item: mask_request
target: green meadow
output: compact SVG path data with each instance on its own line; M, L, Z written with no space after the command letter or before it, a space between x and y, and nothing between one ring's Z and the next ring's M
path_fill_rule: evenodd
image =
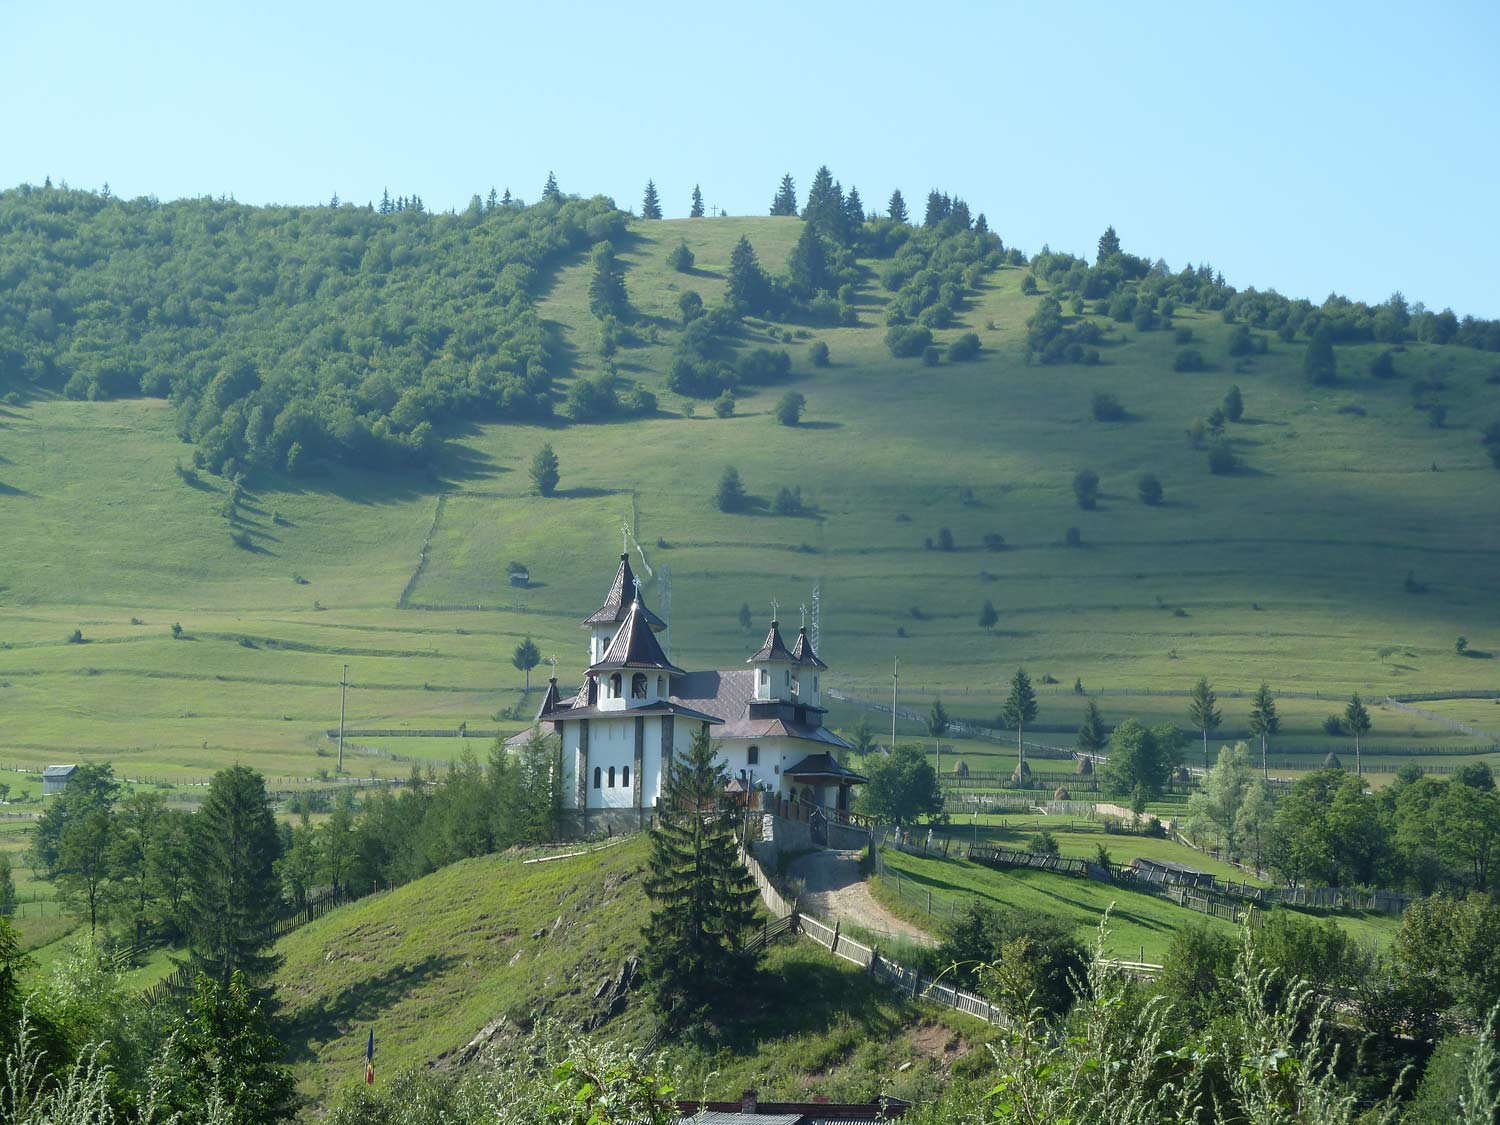
M189 785L232 761L256 766L282 785L312 784L331 768L342 665L349 664L348 728L373 732L519 728L535 706L544 663L527 698L509 653L531 635L568 688L580 677L584 636L577 623L602 597L629 520L648 601L659 604L670 571L673 660L686 667L735 665L756 645L775 598L793 627L818 586L828 685L858 700L887 699L893 660L900 659L904 704L924 709L938 695L958 718L991 724L1015 666L1056 681L1041 693L1041 723L1069 728L1085 702L1071 690L1078 679L1111 719L1186 720L1184 691L1203 673L1224 693L1225 732L1241 729L1256 684L1327 698L1283 698L1282 744L1302 757L1353 748L1321 727L1347 695L1495 690L1500 611L1490 593L1500 529L1492 517L1500 483L1476 437L1500 408L1492 358L1468 349L1407 345L1391 381L1365 374L1375 347L1339 347L1340 382L1314 389L1301 378L1302 343L1271 342L1268 354L1232 360L1218 314L1177 311L1212 369L1176 374L1172 335L1109 323L1099 367L1027 365L1021 339L1036 298L1021 295L1022 268L990 273L944 342L972 329L985 347L976 361L926 366L885 352L882 289L871 273L857 295L860 325L834 328L749 322L742 345L786 347L794 361L788 382L742 394L730 419L665 389L681 292L718 300L732 244L745 234L769 269L780 269L801 228L794 218L635 223L621 254L639 342L615 355L621 375L660 396L656 416L586 426L473 423L449 433L443 471L430 478L335 469L318 478L254 478L234 528L221 516L224 482L175 472L192 457L163 401L78 402L34 396L0 409L0 768L108 757L125 776ZM1420 705L1479 731L1377 705L1370 764L1392 769L1410 747L1482 752L1500 735L1500 706L1474 700ZM563 355L559 386L604 369L581 259L556 272L539 308ZM404 776L411 758L440 765L474 742L368 735L347 763L354 776ZM1215 477L1183 435L1235 383L1243 389L1247 420L1228 429L1243 471ZM711 503L718 475L732 463L758 499L799 486L814 515L722 514ZM525 468L543 441L555 446L563 473L557 498L534 497ZM1411 405L1414 381L1441 382L1451 421L1440 430ZM779 426L771 407L788 388L807 395L803 425ZM1077 507L1070 481L1085 466L1102 478L1098 510ZM1123 422L1093 422L1089 402L1096 389L1113 392L1128 411ZM1164 482L1166 503L1148 508L1136 498L1136 477L1149 470ZM692 274L672 272L665 255L682 238L697 255ZM833 365L814 369L807 353L814 339L828 343ZM510 585L508 563L530 568L528 588ZM986 600L999 614L992 630L976 624ZM834 721L852 725L857 708L840 705ZM954 550L927 549L947 527ZM1008 760L1003 744L975 763ZM1068 729L1035 736L1068 745Z

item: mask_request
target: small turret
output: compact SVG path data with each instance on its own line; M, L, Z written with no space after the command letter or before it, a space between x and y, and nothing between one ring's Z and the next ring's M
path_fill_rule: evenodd
M793 672L799 663L785 645L779 631L779 622L773 619L765 640L759 650L745 662L756 668L755 700L789 700L793 698L792 684Z
M621 553L617 571L602 606L581 623L590 630L589 664L600 660L629 612L633 602L638 596L637 582L630 565L628 553ZM648 610L644 610L644 617L653 632L662 632L667 624Z
M622 623L603 654L588 670L590 676L597 676L603 689L599 707L611 710L643 705L665 698L670 694L670 676L686 674L668 660L655 636L650 620L651 616L641 602L637 583L636 595Z

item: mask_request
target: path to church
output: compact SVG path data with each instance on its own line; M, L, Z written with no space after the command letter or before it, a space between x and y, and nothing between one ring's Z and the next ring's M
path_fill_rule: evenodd
M925 944L936 944L930 935L890 913L873 897L860 871L861 851L818 850L795 860L789 873L805 882L803 901L810 914L831 921L841 919L844 923L857 925L878 935L895 936Z

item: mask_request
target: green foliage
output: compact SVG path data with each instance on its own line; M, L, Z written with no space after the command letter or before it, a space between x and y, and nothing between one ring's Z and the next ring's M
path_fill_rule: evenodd
M1208 740L1210 733L1218 728L1222 721L1222 712L1217 705L1217 697L1208 678L1204 676L1200 676L1190 691L1188 713L1194 728L1201 732L1203 740L1203 765L1205 769L1209 768Z
M702 193L699 185L695 184L693 189L689 214L689 218L700 218L704 217L704 203Z
M1232 385L1226 394L1222 404L1222 412L1229 422L1240 422L1244 415L1244 407L1243 396L1238 385Z
M500 208L473 219L411 208L386 215L354 208L254 207L203 198L166 203L57 191L0 193L0 229L8 232L0 259L26 263L30 279L0 319L0 376L46 384L75 398L106 399L145 393L173 397L182 435L197 444L200 464L217 473L231 459L249 467L300 472L309 459L388 467L430 462L439 450L433 427L454 418L538 415L547 409L549 342L531 304L540 274L569 253L622 232L624 216L602 198L531 208ZM87 308L87 316L51 322L51 308ZM97 251L82 258L63 248L85 243ZM399 310L385 295L402 293Z
M830 364L829 348L826 342L820 340L814 342L811 346L809 352L810 361L815 368L827 368Z
M644 190L641 212L641 217L646 220L662 220L662 213L659 196L653 181L649 180Z
M1221 442L1213 445L1209 448L1207 461L1211 473L1218 475L1226 475L1235 472L1239 465L1238 457L1228 445Z
M947 357L950 362L966 362L977 358L981 349L981 341L977 334L972 332L962 334L948 346Z
M1206 369L1206 363L1200 351L1192 348L1183 348L1176 353L1173 362L1173 370L1177 372L1198 372Z
M737 469L728 465L721 476L715 496L715 505L721 512L732 513L743 511L748 506L748 499Z
M1142 503L1149 506L1158 506L1163 502L1164 492L1163 487L1159 479L1153 473L1145 473L1138 478L1138 492Z
M1095 421L1106 422L1120 421L1126 417L1126 412L1116 396L1111 392L1096 389L1092 396L1091 403L1091 414Z
M885 338L886 346L892 356L899 358L908 358L921 355L931 346L932 334L928 328L921 326L893 326L887 332Z
M995 973L987 967L1006 962L1018 976L1012 981L1026 998L1025 1012L1034 1008L1049 1016L1061 1015L1074 1003L1074 984L1085 977L1090 955L1073 934L1072 927L1055 917L989 906L975 901L948 927L935 958L940 963L954 966L953 973L969 987L977 987L999 1000L1006 1000ZM1055 854L1056 841L1051 841L1051 850L1041 854Z
M1337 362L1334 350L1332 332L1321 327L1311 338L1304 356L1304 374L1309 382L1318 385L1327 385L1335 381L1337 373Z
M643 886L654 907L643 934L643 967L651 986L653 1003L669 1026L681 1029L710 1019L718 1007L745 986L757 959L743 948L754 925L758 892L739 856L735 833L738 817L724 792L729 776L717 758L706 724L696 731L687 752L671 759L656 825L651 829L651 856Z
M560 480L560 467L559 460L550 443L545 443L534 456L530 464L528 472L533 485L539 494L543 496L553 495Z
M526 676L526 689L529 690L529 674L540 662L541 656L540 651L529 634L522 642L518 644L512 654L511 660L513 667L524 672Z
M977 619L979 627L985 629L992 629L999 621L998 612L991 601L986 600Z
M713 407L715 415L720 418L727 418L734 415L736 404L735 397L731 391L725 390L715 402Z
M806 403L805 397L801 393L789 391L779 400L775 409L776 418L783 426L796 426L799 422Z
M1221 749L1217 763L1205 776L1201 788L1189 798L1185 825L1191 836L1219 849L1231 860L1257 860L1262 856L1271 828L1272 802L1264 782L1253 777L1248 748L1242 743Z
M674 271L681 273L690 273L694 269L696 258L686 241L682 239L669 253L667 258L668 264ZM699 303L701 307L701 297Z
M748 240L742 236L732 251L726 289L726 296L729 304L740 312L756 315L763 315L771 308L773 292L770 280L760 266L756 255Z
M1394 353L1389 349L1385 349L1377 354L1370 362L1369 371L1374 378L1387 379L1396 377L1397 373L1394 361Z
M1108 743L1108 732L1097 704L1094 700L1089 700L1076 737L1075 746L1079 753L1092 756L1104 751Z
M1073 489L1078 506L1083 509L1088 510L1094 509L1097 505L1099 493L1099 475L1091 469L1085 468L1076 473L1073 479Z
M943 797L934 768L921 747L905 744L894 747L891 753L867 768L869 783L861 788L859 799L861 809L886 824L912 824L923 816L937 816L943 809Z
M900 189L895 189L890 196L887 207L887 217L894 222L903 223L908 222L908 211Z
M1035 720L1038 712L1037 698L1029 676L1023 668L1018 668L1011 680L1007 699L1002 709L1001 716L1005 723L1016 728L1018 749L1024 746L1024 729L1026 724Z
M939 698L934 700L926 720L926 726L927 732L931 737L940 738L947 732L951 721Z
M795 183L793 178L789 172L783 176L772 204L769 214L773 216L797 216L798 208Z
M780 488L773 502L772 509L775 515L791 517L807 514L807 508L803 499L800 486L784 487Z
M1166 725L1148 728L1132 717L1118 725L1111 734L1109 758L1101 771L1101 781L1107 789L1117 795L1144 793L1149 800L1159 798L1179 761L1180 735L1176 728Z
M590 310L601 319L612 316L622 318L628 311L628 302L623 272L616 261L613 244L607 240L596 243L591 252L592 273L588 293Z

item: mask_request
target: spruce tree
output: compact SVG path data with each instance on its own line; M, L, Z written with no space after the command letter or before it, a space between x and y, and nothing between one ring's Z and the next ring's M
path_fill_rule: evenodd
M948 731L951 721L939 698L934 700L927 719L927 727L929 735L936 738L941 737Z
M727 288L730 303L752 313L764 312L768 289L768 283L753 248L745 237L741 236L731 254Z
M563 198L553 172L549 170L548 176L543 191L542 196L543 200L547 201L560 202Z
M529 679L530 671L540 663L540 652L529 634L515 649L512 656L512 664L518 670L522 670L525 675L525 690L529 692Z
M1024 728L1026 723L1035 719L1037 714L1037 702L1035 693L1028 675L1023 668L1018 668L1012 679L1008 698L1004 706L1002 714L1005 721L1016 727L1018 736L1018 771L1024 766Z
M974 229L977 233L982 234L990 233L987 219L984 213L980 212L977 216L974 222Z
M486 212L492 212L497 208L499 203L496 189L492 186L486 201Z
M857 230L866 222L861 198L856 187L852 186L844 201L845 220L847 229L851 231Z
M1259 738L1262 751L1262 766L1263 778L1268 776L1267 746L1269 737L1279 731L1279 719L1274 698L1267 684L1262 683L1253 699L1250 714L1249 728L1253 735Z
M934 189L928 195L924 220L924 226L933 227L941 223L948 215L951 205L947 196Z
M783 177L770 209L770 216L795 216L798 212L795 184L792 175L788 172Z
M545 443L533 458L529 471L531 479L538 493L543 496L552 496L560 479L559 459L549 443Z
M888 202L887 213L889 218L895 221L904 223L909 221L908 211L902 194L899 189L895 189L892 193Z
M1108 743L1108 733L1095 700L1090 700L1087 705L1084 718L1078 732L1075 745L1079 753L1094 756L1102 752Z
M991 601L985 600L977 622L981 628L992 629L998 622L999 618L998 613Z
M802 217L807 221L821 214L828 205L833 195L834 183L829 167L822 165L817 171L808 192L805 206L802 210Z
M1355 739L1356 755L1356 777L1362 776L1361 749L1361 739L1371 728L1371 718L1359 695L1355 692L1346 708L1344 715L1344 726Z
M280 897L274 866L278 857L279 837L262 775L246 766L235 766L214 774L204 803L193 819L186 908L187 934L193 968L226 989L239 971L254 983L275 969L279 959L268 952Z
M383 190L381 203L378 208L378 213L382 215L387 215L391 214L394 208L387 189Z
M1122 252L1121 243L1115 230L1111 224L1099 238L1097 246L1096 265L1104 262L1109 258Z
M648 220L661 220L662 214L658 193L653 181L648 180L644 193L642 205L642 218Z
M830 282L823 240L814 224L807 224L803 228L797 244L789 256L787 265L791 289L798 297L809 298L830 288Z
M729 778L712 745L706 725L698 728L686 753L673 758L669 768L656 826L650 832L651 851L644 887L654 907L643 934L643 966L657 1008L669 1026L680 1029L703 1021L721 1001L745 989L757 958L743 949L755 926L757 890L740 856L736 833L739 816L725 791Z
M612 243L603 241L593 247L592 256L594 268L589 287L590 310L601 319L611 316L620 316L625 312L628 302L623 272L618 268Z
M502 207L511 207L513 202L512 195L508 187L504 191L504 192L501 198L501 203Z
M699 185L695 184L692 195L692 201L689 218L700 218L704 217L704 208L703 197Z
M1208 770L1211 766L1208 744L1209 733L1218 728L1222 721L1222 712L1216 707L1217 699L1216 694L1207 678L1201 675L1192 688L1189 699L1189 715L1194 727L1202 732L1204 769Z

